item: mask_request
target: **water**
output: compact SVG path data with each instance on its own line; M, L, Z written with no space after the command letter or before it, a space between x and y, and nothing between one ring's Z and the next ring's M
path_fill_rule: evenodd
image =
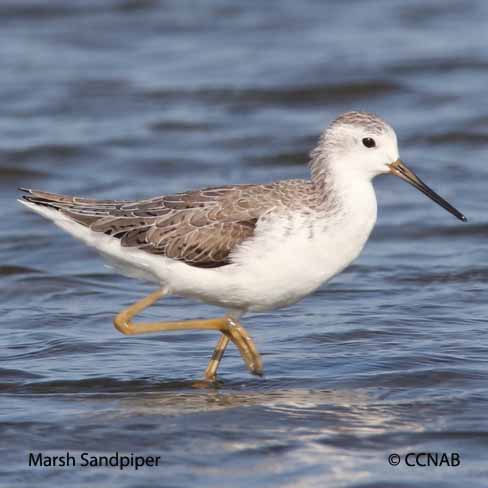
M2 333L0 337L0 486L128 486L415 487L486 486L488 337L486 330L488 261L486 215L488 116L485 100L488 77L488 4L482 0L446 1L263 2L54 1L9 1L0 4L0 206L0 270ZM281 311L247 316L245 321L263 355L266 378L249 377L236 351L231 347L221 366L221 386L214 389L192 389L192 380L200 377L217 338L213 333L170 333L141 337L121 337L110 324L115 313L150 291L148 285L112 274L93 252L15 202L17 185L70 194L108 198L139 198L210 185L305 177L307 156L322 128L339 113L353 108L375 111L391 122L398 131L403 160L471 219L464 225L398 179L378 178L379 222L361 258L343 274L302 302ZM115 468L28 468L28 452L61 453L160 455L162 466L120 471ZM172 320L217 315L217 309L179 298L169 298L147 312L146 317ZM389 453L459 452L461 466L391 467L387 461Z

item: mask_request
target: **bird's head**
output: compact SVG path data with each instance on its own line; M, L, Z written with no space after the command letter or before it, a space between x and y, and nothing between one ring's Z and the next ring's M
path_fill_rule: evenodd
M340 175L343 179L363 179L370 180L378 175L388 173L398 176L416 188L462 221L467 221L466 217L431 189L411 170L400 160L396 134L392 127L376 115L366 112L348 112L336 118L323 133L316 148L311 152L311 167L313 179L321 178L328 174Z

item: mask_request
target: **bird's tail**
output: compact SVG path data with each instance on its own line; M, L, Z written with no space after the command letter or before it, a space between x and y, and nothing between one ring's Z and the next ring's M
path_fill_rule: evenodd
M108 215L111 210L122 204L126 203L126 201L88 199L75 196L68 196L42 191L24 188L17 188L21 191L25 193L18 201L28 207L32 210L52 220L57 220L60 218L69 219L86 226L90 226L92 223L101 218Z

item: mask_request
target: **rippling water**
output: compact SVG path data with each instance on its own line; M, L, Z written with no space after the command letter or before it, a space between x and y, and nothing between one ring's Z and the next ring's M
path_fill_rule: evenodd
M0 266L2 334L0 338L0 485L5 486L147 486L152 483L167 486L435 487L486 486L488 345L486 326L488 265L486 203L488 128L486 89L488 85L488 3L480 1L244 2L204 1L195 3L148 0L32 1L11 0L0 3L0 198L3 211L0 223ZM320 131L338 112L362 108L383 115L398 131L403 159L471 219L464 225L401 182L385 176L376 183L380 207L378 225L361 258L342 275L299 304L271 313L247 316L246 322L264 356L266 378L250 378L235 350L230 350L221 367L221 387L209 390L192 388L192 379L200 377L217 337L208 333L171 333L142 337L120 337L110 323L115 313L151 290L144 284L112 274L93 252L16 203L16 186L28 186L62 193L109 198L138 198L209 185L307 176L306 158ZM109 468L28 468L28 451L56 454L66 451L108 455L116 452L161 455L163 466L135 471ZM428 452L460 452L459 467L390 467L387 460L389 453ZM173 319L215 315L215 308L172 297L148 311L147 317Z

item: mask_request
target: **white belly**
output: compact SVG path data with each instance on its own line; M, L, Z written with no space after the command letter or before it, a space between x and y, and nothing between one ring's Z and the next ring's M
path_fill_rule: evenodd
M178 268L169 280L172 292L179 294L193 296L207 302L233 309L256 311L263 311L285 306L297 302L349 265L359 254L364 246L375 222L375 214L357 221L338 219L331 222L307 218L296 218L290 227L289 219L263 223L267 230L257 229L257 236L239 248L233 256L234 264L215 269L197 269L178 263Z

